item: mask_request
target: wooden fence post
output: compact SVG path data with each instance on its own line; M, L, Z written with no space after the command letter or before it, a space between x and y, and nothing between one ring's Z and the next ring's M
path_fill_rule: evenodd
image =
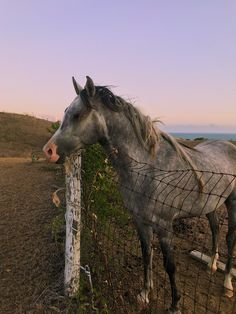
M66 181L66 213L65 217L66 223L66 233L65 256L65 269L64 278L65 292L67 295L72 297L76 295L79 290L80 272L80 240L81 218L81 156L77 154L72 154L69 158L68 156L65 163Z

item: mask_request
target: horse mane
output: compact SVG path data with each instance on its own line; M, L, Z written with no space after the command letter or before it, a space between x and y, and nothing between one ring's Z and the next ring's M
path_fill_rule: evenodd
M203 190L203 182L200 173L196 170L196 166L192 159L191 159L187 153L187 152L186 148L191 150L195 151L197 150L193 147L191 147L184 143L180 140L177 140L173 137L167 133L161 131L161 135L175 150L180 158L183 158L181 159L187 162L187 163L193 171L198 182L200 192L204 191Z
M103 104L108 108L113 111L118 112L122 112L130 122L139 141L143 148L149 152L153 158L156 156L158 145L162 139L166 140L174 149L179 157L186 162L194 172L197 179L199 183L199 188L201 192L202 190L203 184L200 176L193 161L187 153L187 149L195 151L194 147L189 147L189 146L176 139L170 135L162 131L154 125L154 121L152 121L150 117L143 114L135 107L129 102L123 99L122 97L114 95L112 91L106 86L96 86L96 95L99 96Z
M160 140L160 130L155 127L153 122L149 116L144 115L135 107L129 102L125 100L119 96L115 96L107 86L96 86L96 90L103 104L111 110L117 112L122 112L130 122L136 135L139 142L144 149L150 152L152 156L156 156L155 155L157 149L157 145Z

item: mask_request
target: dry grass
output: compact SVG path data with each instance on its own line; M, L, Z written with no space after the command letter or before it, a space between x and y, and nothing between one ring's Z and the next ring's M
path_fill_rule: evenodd
M0 157L27 157L31 156L31 153L41 151L43 146L50 137L50 134L47 129L51 124L51 122L41 119L26 115L7 113L0 112Z

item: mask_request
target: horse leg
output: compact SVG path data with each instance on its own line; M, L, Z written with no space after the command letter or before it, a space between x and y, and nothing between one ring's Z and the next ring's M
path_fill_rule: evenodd
M228 211L228 232L226 236L226 240L228 251L228 257L225 270L225 281L224 279L225 296L226 296L230 298L233 296L233 289L232 280L233 276L231 272L233 260L234 260L234 249L236 242L236 188L230 195L226 201L225 203Z
M137 298L139 303L144 304L142 303L148 304L149 300L148 296L150 291L153 287L152 268L153 249L152 246L153 232L152 227L143 225L144 224L138 223L136 220L136 226L141 244L142 253L144 269L144 286Z
M172 298L172 303L168 313L179 314L181 313L179 309L178 308L178 303L181 297L176 285L175 275L176 269L174 258L173 250L171 246L171 239L168 237L162 237L161 239L160 237L161 250L162 248L164 266L167 273L168 274L171 286Z
M208 219L210 226L210 227L212 234L212 253L210 262L207 264L210 273L213 274L216 272L217 268L217 261L219 257L218 250L218 245L219 227L219 223L216 211L214 211L207 214L206 215Z

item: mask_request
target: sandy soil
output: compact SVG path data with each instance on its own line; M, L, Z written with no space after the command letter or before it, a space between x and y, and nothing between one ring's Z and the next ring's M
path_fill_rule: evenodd
M30 159L20 158L0 158L0 185L1 189L0 212L0 314L21 314L66 313L70 314L81 313L96 313L145 313L162 314L170 304L170 288L162 264L162 259L159 245L155 241L154 268L154 279L155 288L151 296L151 302L146 308L142 309L137 305L136 298L142 284L142 264L140 248L135 231L129 226L122 228L112 221L107 225L95 225L90 216L84 226L82 249L82 265L88 264L91 268L95 294L94 301L94 309L91 308L91 295L89 291L87 278L82 274L82 288L83 292L80 306L74 301L66 299L63 295L64 248L62 243L54 238L52 232L52 224L58 213L51 201L51 193L63 185L64 177L61 166L48 164L42 161L32 163ZM212 277L206 271L206 266L199 262L192 259L189 255L190 249L196 249L209 254L211 245L210 233L208 223L205 218L181 221L176 227L174 245L176 252L178 271L178 283L183 295L180 304L182 313L189 314L216 313L225 314L236 313L236 299L235 295L231 300L225 298L222 293L222 288L224 277L222 273L218 272ZM227 220L224 207L220 210L221 222L220 259L225 263L226 255L225 239Z
M87 227L92 235L92 241L86 240L86 246L82 247L83 251L82 258L83 263L90 265L91 269L94 269L93 277L94 285L100 300L102 295L104 300L102 305L98 302L98 307L103 309L107 307L114 313L143 313L164 314L170 305L171 298L169 282L164 270L162 256L159 245L157 240L154 241L154 289L151 294L150 304L142 309L137 303L137 296L142 286L143 275L141 253L140 247L134 227L130 224L122 228L113 221L108 222L107 225L100 225L99 222L91 223L92 217L87 220L88 225ZM213 275L209 274L204 263L191 259L189 252L196 249L209 255L211 246L211 236L207 220L204 216L203 218L185 219L175 225L175 234L173 240L173 244L175 252L177 268L177 283L182 295L180 306L182 313L189 314L195 313L198 314L208 313L231 314L236 313L236 297L229 299L223 296L223 288L224 274L218 271ZM219 249L221 262L225 262L227 254L225 242L225 236L227 228L227 216L224 206L219 210L220 222L220 244ZM90 243L91 247L87 245ZM236 289L235 282L234 289Z
M57 214L56 210L51 201L51 194L63 181L63 175L60 166L48 164L44 162L32 163L29 159L19 158L0 158L0 185L1 189L0 208L0 235L1 239L0 246L0 314L12 314L25 313L29 314L42 313L68 313L70 307L65 299L59 300L62 293L63 257L63 248L54 241L52 234L52 223L53 219Z

